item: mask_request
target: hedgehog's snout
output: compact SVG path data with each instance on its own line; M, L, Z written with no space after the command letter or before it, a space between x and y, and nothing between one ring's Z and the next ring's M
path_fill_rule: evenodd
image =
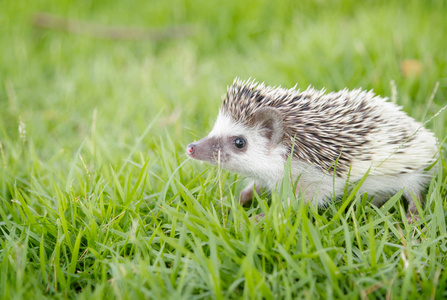
M193 143L189 144L186 148L186 151L188 155L193 155L195 151L196 145Z
M208 152L212 152L213 145L210 142L206 137L204 139L190 143L186 148L186 154L190 157L194 159L201 160L209 160L210 153Z
M218 138L212 137L206 137L202 139L189 144L186 148L186 154L191 158L198 160L206 161L212 163L216 162L218 160L217 158L220 154L220 158L223 159L225 155L222 152L221 144Z

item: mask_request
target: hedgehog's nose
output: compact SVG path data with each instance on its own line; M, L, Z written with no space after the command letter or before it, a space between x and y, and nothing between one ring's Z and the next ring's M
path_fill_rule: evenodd
M188 145L186 149L186 151L188 155L192 155L195 151L196 145L192 143Z

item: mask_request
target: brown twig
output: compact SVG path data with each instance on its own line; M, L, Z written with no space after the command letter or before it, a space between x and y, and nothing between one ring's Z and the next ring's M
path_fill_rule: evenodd
M38 28L49 29L64 31L71 34L90 36L98 38L128 40L154 40L156 41L171 38L175 38L192 35L193 33L193 28L187 25L175 26L159 29L152 29L141 27L112 26L108 26L95 23L82 21L55 16L47 13L36 13L33 17L33 25Z

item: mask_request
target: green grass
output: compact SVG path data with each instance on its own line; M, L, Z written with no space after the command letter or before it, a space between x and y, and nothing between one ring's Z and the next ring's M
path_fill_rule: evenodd
M244 3L234 0L217 3L210 1L108 1L82 1L75 3L65 1L1 1L0 6L0 293L1 299L70 298L153 298L157 299L246 298L313 299L317 298L386 299L439 299L447 297L446 156L447 119L445 111L426 124L439 138L441 157L436 175L430 184L419 223L407 224L404 205L399 193L378 209L355 192L347 192L343 199L322 210L294 201L284 208L280 199L293 197L292 186L284 184L278 193L260 195L249 208L240 207L235 200L244 183L241 177L186 159L183 148L190 142L207 134L216 116L221 96L234 77L254 78L272 85L325 88L329 90L362 87L391 98L395 82L397 104L417 120L426 121L447 103L447 7L444 1L325 1L279 2L258 0ZM189 25L193 27L193 36L157 41L146 40L134 41L108 40L32 27L32 14L39 11L106 25L144 26L154 28ZM411 75L401 70L401 64L411 58L421 69ZM258 224L248 221L249 217L263 211L267 217ZM20 135L18 128L22 121L27 133ZM431 102L430 97L438 81L439 87Z

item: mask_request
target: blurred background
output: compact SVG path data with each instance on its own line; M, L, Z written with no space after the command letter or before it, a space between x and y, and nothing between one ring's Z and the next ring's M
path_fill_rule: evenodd
M6 161L20 161L20 153L24 145L34 159L48 163L48 167L68 164L76 149L84 142L87 154L103 162L120 163L140 138L141 161L157 145L168 140L174 140L168 148L181 157L185 145L207 133L216 117L222 96L235 77L256 79L270 85L295 86L304 89L310 85L330 91L347 87L371 89L383 96L391 97L397 90L397 102L411 115L421 121L426 120L446 104L447 86L447 7L445 1L270 1L266 0L246 1L161 1L1 1L0 6L0 137ZM439 137L445 136L446 121L442 118L429 123ZM434 100L429 99L438 81L439 85Z

